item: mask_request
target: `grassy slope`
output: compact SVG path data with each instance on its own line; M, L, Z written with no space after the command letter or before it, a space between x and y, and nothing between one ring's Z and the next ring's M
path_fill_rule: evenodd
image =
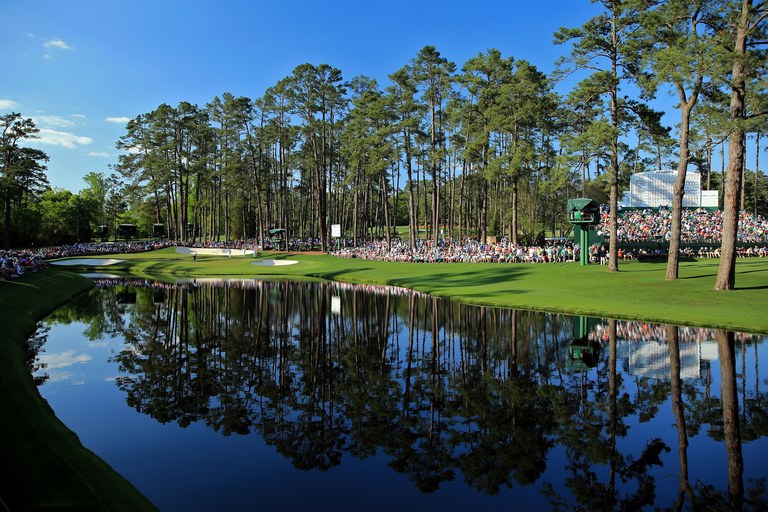
M665 281L666 263L622 262L619 273L610 273L603 267L594 265L583 267L573 263L551 264L405 264L298 254L276 254L263 257L300 260L298 265L267 267L250 265L253 259L248 257L200 256L194 263L190 255L176 255L172 248L154 253L123 256L127 261L117 266L105 267L106 271L118 270L152 276L255 275L295 277L304 276L353 282L399 285L468 303L653 321L724 328L768 333L768 259L738 259L736 282L738 289L730 292L718 292L713 289L719 261L712 259L681 262L679 280Z
M48 405L40 396L27 367L23 347L24 341L34 330L37 320L60 305L92 286L89 281L73 273L57 270L49 270L19 279L0 282L0 323L3 333L0 343L0 451L0 495L10 510L40 509L102 510L154 510L153 506L128 482L97 456L83 447L76 435L57 419Z

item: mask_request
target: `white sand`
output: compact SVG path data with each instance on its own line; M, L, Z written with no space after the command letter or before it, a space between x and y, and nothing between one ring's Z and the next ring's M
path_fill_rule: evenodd
M282 266L293 265L299 262L296 260L278 260L266 259L252 262L251 265L264 266Z
M107 259L85 258L81 258L77 259L72 259L57 261L49 262L54 265L71 266L102 266L113 265L119 263L121 263L125 260L113 259Z
M199 255L209 255L230 256L230 249L224 248L203 248L181 247L176 247L175 252L178 254L190 254L195 253ZM251 256L253 253L253 249L231 249L231 256Z

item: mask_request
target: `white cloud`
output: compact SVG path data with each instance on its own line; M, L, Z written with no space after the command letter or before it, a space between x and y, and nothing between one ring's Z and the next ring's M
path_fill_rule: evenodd
M137 145L138 146L133 146L126 148L122 150L126 152L129 154L139 154L143 151L141 147Z
M92 143L93 139L89 137L75 135L71 133L54 130L46 128L42 128L38 134L38 141L44 144L48 144L60 146L71 149L75 148L79 145L87 145Z
M35 116L33 119L37 125L48 126L56 127L60 128L73 126L75 123L59 116L44 115L39 116Z
M0 99L0 110L8 110L16 108L18 105L18 103L12 100L8 99Z
M84 119L87 117L83 114L77 113L73 114L70 116L76 118L80 119Z
M45 42L44 45L47 48L55 48L65 50L70 50L74 49L61 39L55 39Z
M124 117L107 117L106 120L107 122L114 123L125 124L129 122L130 118L126 117L122 116Z
M41 355L39 358L41 363L44 363L46 368L50 370L68 367L80 363L86 363L92 360L92 356L88 354L78 354L73 350L69 350L61 353L49 354Z
M90 151L86 154L91 157L107 158L111 155L107 152L103 151Z
M73 373L65 371L56 371L50 373L49 376L48 382L63 382L73 377Z

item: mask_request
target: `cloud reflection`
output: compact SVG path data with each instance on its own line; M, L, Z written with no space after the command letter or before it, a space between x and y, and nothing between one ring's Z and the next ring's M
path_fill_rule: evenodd
M49 370L68 367L80 363L88 363L93 359L91 355L87 354L77 354L75 350L69 350L64 352L51 354L45 354L40 356L40 362Z

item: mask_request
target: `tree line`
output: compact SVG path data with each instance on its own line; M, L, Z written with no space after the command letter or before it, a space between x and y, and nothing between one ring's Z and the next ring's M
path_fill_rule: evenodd
M78 208L92 213L91 224L165 224L168 236L181 241L262 239L269 228L285 229L293 237L315 239L319 250L328 249L331 224L338 224L354 244L370 238L421 237L437 242L440 237L506 237L513 242L539 243L547 232L558 236L570 230L565 213L567 199L587 195L611 206L610 270L618 270L616 230L618 200L633 173L675 166L678 172L673 205L671 250L667 278L676 279L683 190L687 168L700 170L704 189L718 188L725 216L720 287L732 288L736 225L740 208L766 213L766 194L759 167L760 140L765 126L765 3L748 0L600 0L601 12L580 26L557 30L553 41L568 48L550 76L529 62L489 48L459 66L427 45L383 84L363 75L346 80L339 69L327 64L302 64L255 99L226 93L201 106L187 102L164 104L129 121L117 147L123 152L112 174L89 172L81 206L73 197L56 197L39 175L36 189L14 159L16 139L3 133L6 244L13 225L21 233L39 225L30 205L46 196L76 220ZM669 92L677 99L680 121L674 132L650 105L651 98ZM745 158L747 134L753 134L758 152L753 170L748 170ZM555 92L557 82L571 76L580 80L565 94ZM727 168L712 170L712 154L721 147ZM29 120L4 116L3 127L13 127ZM27 126L27 136L34 137L34 127Z

